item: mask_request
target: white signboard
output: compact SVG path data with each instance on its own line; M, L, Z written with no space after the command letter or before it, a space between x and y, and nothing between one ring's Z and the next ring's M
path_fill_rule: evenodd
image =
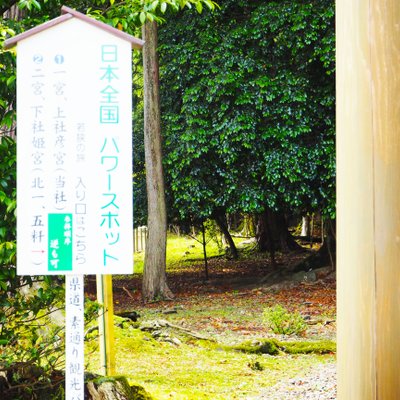
M72 274L124 274L133 272L132 161L131 67L131 43L76 18L72 18L18 42L17 75L18 146L17 151L17 194L18 214L17 218L18 262L17 267L19 275Z

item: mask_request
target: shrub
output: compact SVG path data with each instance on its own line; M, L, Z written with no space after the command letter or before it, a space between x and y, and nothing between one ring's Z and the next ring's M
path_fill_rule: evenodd
M281 334L290 335L294 334L299 335L303 334L307 330L307 325L302 317L298 312L290 313L287 309L280 305L276 305L265 309L263 313L263 318L265 322L272 331L276 334Z
M64 347L65 331L64 323L54 316L56 311L64 309L64 287L62 277L46 276L18 276L16 270L16 141L6 136L0 138L0 297L0 370L5 372L8 380L5 386L0 384L0 398L16 399L21 398L29 398L28 394L33 390L37 394L51 386L51 380L55 372L64 367ZM97 316L99 305L88 300L85 303L85 322L88 323Z

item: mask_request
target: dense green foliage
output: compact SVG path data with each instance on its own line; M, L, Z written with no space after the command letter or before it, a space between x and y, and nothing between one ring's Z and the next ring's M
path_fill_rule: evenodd
M173 204L183 217L210 217L218 210L229 211L259 212L267 207L278 210L303 212L317 210L333 216L335 207L334 96L334 4L333 0L283 1L227 1L222 2L220 11L196 19L188 12L161 27L160 33L162 117L165 141L165 161L169 191L173 198Z
M17 278L15 265L16 259L15 255L16 247L16 221L15 217L16 201L16 149L15 142L7 137L2 137L0 141L0 212L2 216L0 223L0 345L5 346L0 353L0 364L26 361L33 361L39 364L45 364L51 369L57 363L59 355L55 354L46 344L46 340L53 344L58 341L60 337L58 333L60 327L49 327L47 315L59 305L62 298L63 288L51 278L23 276Z
M0 133L7 134L11 131L15 120L15 102L16 98L15 73L15 57L12 52L2 50L3 43L6 38L14 34L13 28L15 24L13 23L6 23L2 20L0 23L0 123Z
M16 150L15 142L8 137L2 137L0 141L0 213L3 217L0 221L0 264L15 264L15 255L16 245L15 241L16 231L15 221L16 198ZM0 288L5 289L7 288L0 279Z
M9 371L8 383L11 387L4 393L5 387L0 388L0 394L13 399L28 398L33 391L44 392L43 398L49 399L47 391L51 386L51 375L63 366L64 352L65 324L60 310L64 308L64 289L61 278L49 276L17 276L16 269L16 142L8 137L0 137L0 213L2 217L0 221L0 369ZM85 310L85 322L88 323L98 316L98 304L87 300ZM34 379L29 381L22 377L22 371L27 376Z

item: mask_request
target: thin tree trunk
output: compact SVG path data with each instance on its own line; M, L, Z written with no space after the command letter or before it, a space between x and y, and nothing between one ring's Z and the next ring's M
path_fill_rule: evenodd
M18 21L22 20L26 12L17 6L17 0L12 0L10 1L3 1L3 3L0 7L0 18L2 15L4 19L6 19ZM16 125L15 120L11 127L5 126L0 126L0 136L6 136L10 137L16 141ZM5 113L15 109L15 97L8 105L4 112L4 114L0 117L3 117Z
M161 131L160 124L159 79L159 71L157 51L157 23L148 21L143 25L142 32L145 43L143 48L144 98L144 139L146 170L146 182L148 205L148 234L146 245L142 293L143 301L148 302L157 299L168 299L174 297L167 284L166 273L166 250L167 224L162 161Z
M205 279L208 280L209 278L208 268L208 264L206 248L206 244L205 229L204 223L203 221L201 226L202 230L202 242L204 259L205 273Z
M313 246L313 240L314 232L315 216L313 212L311 219L310 226L310 233L309 237L310 247L311 249Z
M17 12L17 7L16 5L18 1L16 0L7 0L5 1L3 0L1 5L0 8L0 15L1 15L10 19L17 19L15 16L14 12ZM2 15L4 14L6 14L7 15Z
M242 235L245 237L251 237L255 235L255 232L254 219L253 215L248 214L244 214L243 217L243 228L241 232L241 236Z
M321 245L323 245L324 244L325 232L324 233L325 227L324 218L325 217L321 216Z
M302 225L300 237L309 237L310 233L310 219L309 215L307 215L302 217Z

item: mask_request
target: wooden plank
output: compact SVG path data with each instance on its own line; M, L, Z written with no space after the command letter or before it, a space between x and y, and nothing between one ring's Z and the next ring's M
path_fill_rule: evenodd
M357 0L337 0L337 142L338 272L338 400L400 399L400 381L398 377L398 366L400 359L400 275L399 263L400 257L400 42L400 3L396 0L372 0L368 2Z
M16 45L21 40L25 39L61 23L71 18L75 17L109 33L131 43L131 48L141 50L144 44L144 41L124 32L117 29L111 26L79 12L66 6L62 6L61 11L62 15L33 28L9 39L4 42L4 48L8 49Z
M50 28L64 22L65 21L72 18L72 15L68 14L65 14L46 22L31 29L8 39L4 43L4 48L7 49L14 47L18 42L34 35Z
M398 369L400 361L400 342L399 338L400 326L400 168L400 10L400 2L396 0L374 0L371 6L371 59L373 79L372 96L373 111L375 184L375 213L376 235L375 239L376 255L377 296L376 300L377 334L376 347L377 399L400 399L400 382Z
M375 357L374 342L375 312L374 308L375 300L374 223L373 140L371 91L372 87L369 42L369 3L361 0L337 0L337 167L337 258L338 356L338 399L355 400L367 400L375 398Z

